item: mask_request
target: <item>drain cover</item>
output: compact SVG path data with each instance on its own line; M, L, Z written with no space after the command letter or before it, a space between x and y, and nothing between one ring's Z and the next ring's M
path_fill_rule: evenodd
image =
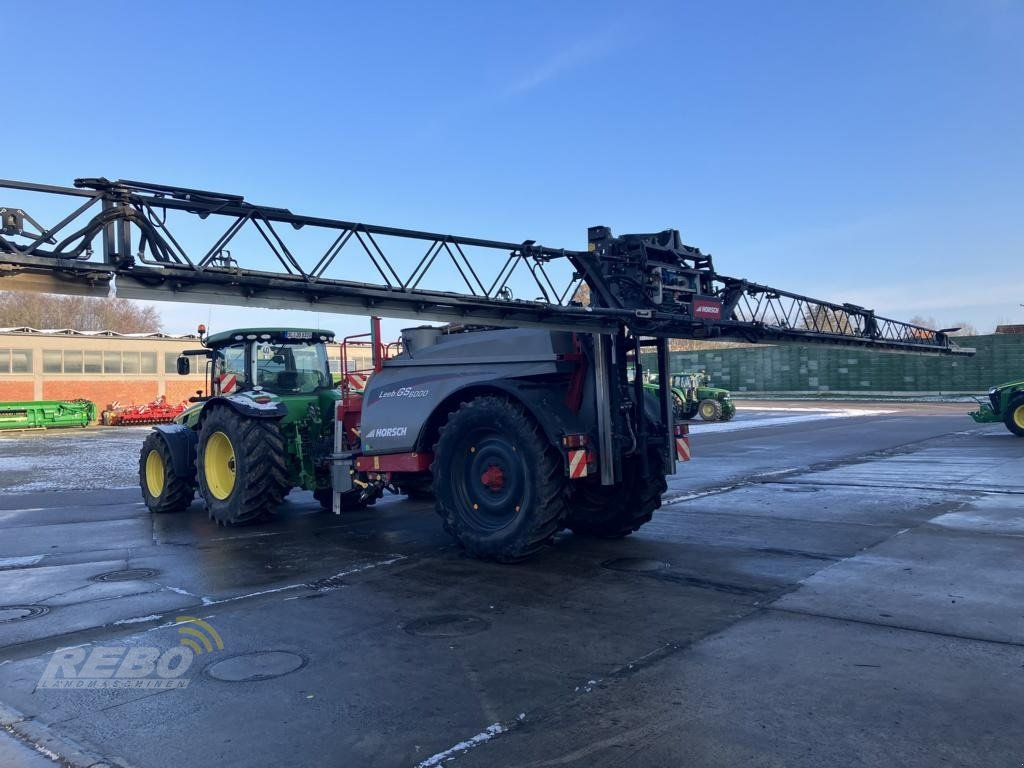
M647 558L628 557L609 560L602 563L603 567L613 570L635 572L649 572L661 570L668 568L669 564L659 560Z
M217 680L228 682L244 682L261 681L280 677L297 671L307 665L307 658L295 653L286 651L260 651L235 655L218 661L207 667L205 671L207 675Z
M136 568L103 573L90 578L92 581L101 582L113 582L142 580L152 578L158 574L157 570L145 568Z
M44 615L49 612L49 608L39 605L12 605L8 606L0 606L0 623L9 623L22 620L29 619Z
M475 634L487 630L490 626L489 622L481 618L469 615L456 615L452 614L425 617L408 623L402 628L408 633L413 635L436 638L448 638Z

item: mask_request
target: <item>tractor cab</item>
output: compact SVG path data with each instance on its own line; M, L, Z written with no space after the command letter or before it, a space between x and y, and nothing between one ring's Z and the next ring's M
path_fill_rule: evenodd
M295 328L260 328L238 329L205 336L205 326L199 326L203 350L186 350L178 360L178 374L187 375L191 369L190 357L207 357L207 392L191 399L195 403L215 397L256 390L280 396L295 395L311 395L334 387L325 344L333 341L335 335L330 331Z

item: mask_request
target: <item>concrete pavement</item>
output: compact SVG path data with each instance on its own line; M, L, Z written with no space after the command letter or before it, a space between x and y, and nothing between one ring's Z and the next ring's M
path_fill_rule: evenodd
M444 534L428 504L394 497L373 509L338 518L322 514L306 493L293 493L276 521L251 528L217 529L195 505L188 514L149 517L134 490L61 488L58 476L25 480L35 455L89 456L70 435L46 435L40 443L0 440L0 484L19 489L0 496L0 644L0 700L36 728L114 765L436 766L1019 765L1024 741L1024 591L1019 566L1024 544L1024 444L997 427L976 427L958 406L866 406L826 405L812 412L742 409L733 429L698 424L693 433L694 460L669 482L668 503L638 534L617 543L562 534L554 547L526 565L507 567L465 559ZM57 649L180 649L184 616L207 622L223 641L196 655L180 690L58 690L38 685ZM107 484L116 486L125 468L112 466ZM3 472L5 458L21 467L17 476Z

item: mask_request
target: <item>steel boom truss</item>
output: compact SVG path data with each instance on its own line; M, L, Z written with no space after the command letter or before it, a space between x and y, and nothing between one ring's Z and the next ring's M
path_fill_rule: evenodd
M45 227L23 208L0 208L0 275L11 288L51 292L105 295L114 291L121 297L382 315L503 326L540 326L590 332L613 332L625 327L637 335L770 342L810 342L918 352L967 353L942 332L882 317L863 307L827 302L716 273L710 256L680 242L676 231L614 238L605 227L592 227L588 251L548 248L529 240L519 243L448 235L295 214L286 209L250 204L241 196L142 182L77 179L73 188L0 179L0 188L72 200L77 205L53 226ZM171 229L168 214L180 213L225 221L209 248L189 251ZM229 250L243 232L256 233L274 259L269 269ZM330 245L311 254L289 243L291 233L302 229L326 231ZM356 251L370 263L375 274L372 281L332 276ZM420 244L423 253L403 270L388 253L383 241ZM443 267L461 284L457 292L424 287L425 279ZM537 299L521 300L512 295L512 276L536 289ZM589 307L577 302L582 283L589 287ZM480 253L498 256L488 262L490 274L484 277ZM551 266L572 276L561 285Z

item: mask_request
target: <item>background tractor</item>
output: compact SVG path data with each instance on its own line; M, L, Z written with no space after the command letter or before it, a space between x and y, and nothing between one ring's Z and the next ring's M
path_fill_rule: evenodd
M699 416L704 421L728 421L735 415L736 409L728 390L710 386L710 380L706 370L694 373L678 373L671 376L671 392L674 416L678 420L689 420ZM657 396L660 388L657 375L646 375L644 385L645 389Z
M152 512L173 512L188 508L197 490L211 517L224 526L268 518L292 488L310 489L325 508L331 505L329 462L333 442L335 409L342 394L333 385L325 345L335 337L331 331L293 328L257 328L233 330L204 337L205 327L199 326L203 349L187 350L178 359L178 374L189 374L192 358L206 358L207 390L189 399L191 405L170 424L156 426L143 443L139 468L143 499Z
M988 402L979 401L980 409L969 414L977 423L994 423L1002 421L1010 432L1019 437L1024 437L1024 380L1020 380L1002 384L990 389L988 393Z
M691 419L699 415L703 421L727 421L733 418L737 410L728 390L711 386L709 374L704 370L696 372L682 373L675 373L670 377L674 400L681 406L680 418Z

